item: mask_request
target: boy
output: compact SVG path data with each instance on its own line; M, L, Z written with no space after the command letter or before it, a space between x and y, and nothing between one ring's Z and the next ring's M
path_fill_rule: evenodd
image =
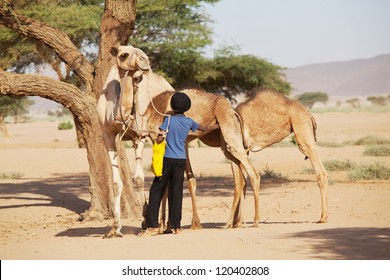
M161 134L159 134L156 142L161 143L164 139L165 135L167 143L163 163L163 173L161 177L155 177L149 192L149 203L147 211L146 222L147 229L140 234L141 236L146 235L158 235L158 223L159 207L167 185L168 183L168 194L169 216L170 225L174 233L178 234L182 232L181 224L184 174L186 163L185 142L190 130L194 132L197 130L204 131L211 131L219 128L218 124L207 126L200 125L190 118L187 117L183 114L191 108L191 100L184 92L176 92L171 99L171 107L175 115L165 118L163 123L160 127Z

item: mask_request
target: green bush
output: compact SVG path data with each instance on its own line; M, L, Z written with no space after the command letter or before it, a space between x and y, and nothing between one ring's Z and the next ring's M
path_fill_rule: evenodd
M0 172L0 179L4 180L15 179L21 179L24 175L24 174L17 172Z
M68 121L64 122L66 121L62 122L58 125L58 129L61 130L68 130L73 128L73 126L72 122Z
M348 171L353 169L357 165L349 160L334 160L332 161L325 161L323 162L324 166L327 171Z
M379 137L369 136L365 136L367 137L363 137L357 140L352 143L354 145L386 145L390 144L390 139L378 138Z
M380 163L375 163L373 164L366 164L368 165L363 164L358 166L352 170L349 174L349 178L352 180L386 180L390 179L390 168Z
M261 174L261 179L273 179L284 180L288 180L288 176L284 175L283 175L279 172L277 172L273 170L267 165L266 166L262 171Z
M363 155L370 156L390 156L390 145L374 145L372 146L368 146L363 153Z

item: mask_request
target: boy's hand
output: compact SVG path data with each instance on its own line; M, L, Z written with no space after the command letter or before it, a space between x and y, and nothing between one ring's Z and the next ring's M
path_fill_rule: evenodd
M158 135L156 140L158 144L159 144L164 141L165 138L167 133L166 131L160 130L159 134Z
M198 130L205 132L211 131L219 128L219 124L215 124L213 125L206 125L208 126L199 125Z

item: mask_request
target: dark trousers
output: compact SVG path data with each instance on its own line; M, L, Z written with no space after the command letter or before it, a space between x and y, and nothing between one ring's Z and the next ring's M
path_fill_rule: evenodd
M149 228L158 228L158 220L160 204L167 186L168 184L168 197L169 215L170 227L174 229L181 228L182 209L183 191L184 174L186 163L186 159L178 159L164 158L163 163L163 175L155 178L149 192L149 202L147 211L146 224Z

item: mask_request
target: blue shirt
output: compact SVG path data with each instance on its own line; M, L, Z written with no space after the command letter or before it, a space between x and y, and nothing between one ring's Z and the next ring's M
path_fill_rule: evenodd
M190 130L194 132L199 128L199 124L190 118L183 115L175 115L170 117L165 117L163 124L160 127L161 130L167 131L168 119L170 118L167 136L166 135L166 140L167 144L164 157L176 159L186 159L185 146L185 142Z

